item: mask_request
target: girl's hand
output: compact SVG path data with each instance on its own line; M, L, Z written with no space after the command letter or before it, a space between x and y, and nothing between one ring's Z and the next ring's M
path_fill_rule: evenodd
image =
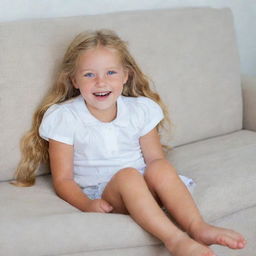
M86 212L92 212L107 213L111 212L113 209L113 207L106 201L102 199L96 199L94 200L90 200L88 203L88 204L86 208Z

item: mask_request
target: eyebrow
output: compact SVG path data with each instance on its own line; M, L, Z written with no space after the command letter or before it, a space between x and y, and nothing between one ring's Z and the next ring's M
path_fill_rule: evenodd
M81 72L89 71L93 71L94 69L87 68L85 69L78 70ZM120 67L114 66L112 67L107 67L106 70L116 69L120 69Z

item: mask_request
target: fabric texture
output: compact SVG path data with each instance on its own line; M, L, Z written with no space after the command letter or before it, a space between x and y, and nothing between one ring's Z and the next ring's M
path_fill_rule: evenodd
M254 206L256 202L255 192L256 176L255 168L256 164L255 153L256 155L256 136L255 132L244 130L190 144L178 147L169 153L169 161L180 171L182 175L188 176L193 179L197 185L194 190L193 195L199 207L201 212L207 221L214 221L220 218L220 216L227 216L237 211L241 211L246 208Z
M121 169L128 167L134 168L138 170L142 170L146 167L141 150L139 141L140 137L144 135L154 128L163 119L163 113L159 105L149 98L143 97L128 97L120 96L117 101L117 117L111 122L102 122L95 118L89 111L81 95L74 99L62 104L54 105L46 111L39 130L40 135L47 140L50 138L62 142L74 145L74 179L83 189L87 186L95 186L99 183L104 183L109 181L113 175Z

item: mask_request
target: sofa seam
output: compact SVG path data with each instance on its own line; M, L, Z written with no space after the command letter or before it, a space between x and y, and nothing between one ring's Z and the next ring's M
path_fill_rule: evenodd
M213 223L219 221L223 219L234 215L247 210L251 209L256 207L256 204L243 208L239 209L229 214L224 215L221 217L214 219L209 222Z

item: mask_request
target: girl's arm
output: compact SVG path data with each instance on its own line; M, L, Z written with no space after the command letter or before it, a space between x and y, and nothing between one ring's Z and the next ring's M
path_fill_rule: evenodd
M140 138L140 144L144 158L145 161L147 166L151 163L157 161L161 161L165 159L164 153L162 149L162 146L160 142L160 137L158 133L156 128L154 128L148 133Z
M54 187L57 194L61 198L75 207L82 211L103 212L110 212L109 204L105 201L101 199L95 200L90 200L83 192L77 183L73 180L73 146L50 139L49 142L49 148L50 164Z

